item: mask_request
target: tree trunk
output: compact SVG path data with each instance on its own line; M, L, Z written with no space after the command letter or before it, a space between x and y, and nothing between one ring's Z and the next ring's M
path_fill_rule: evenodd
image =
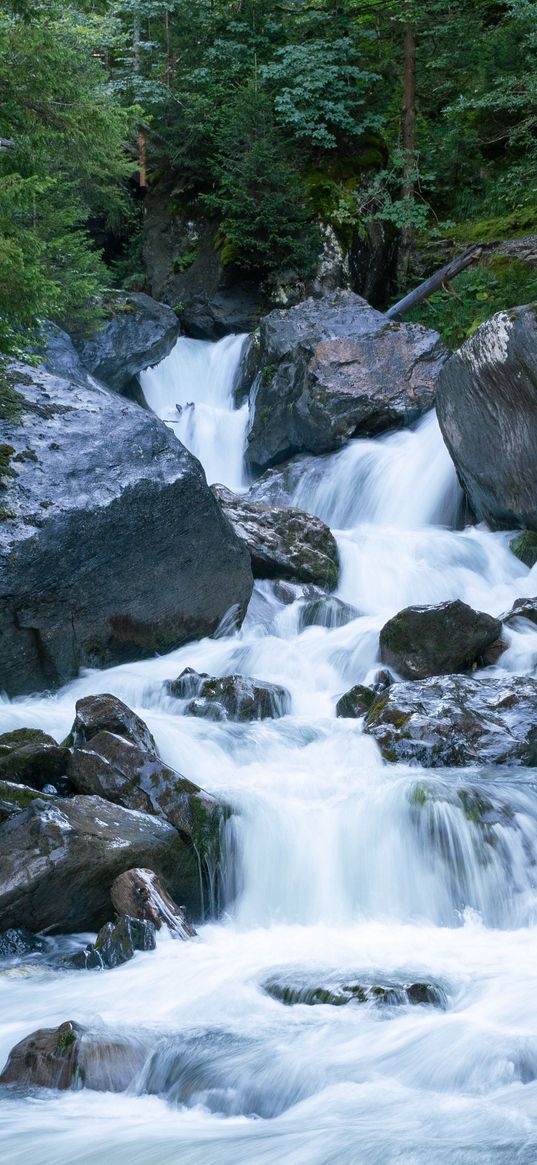
M406 23L404 27L404 64L402 138L403 158L403 179L401 192L404 211L410 212L415 194L416 148L416 26L412 23ZM407 276L414 234L412 225L403 226L398 249L397 268L397 281L400 288L404 286Z

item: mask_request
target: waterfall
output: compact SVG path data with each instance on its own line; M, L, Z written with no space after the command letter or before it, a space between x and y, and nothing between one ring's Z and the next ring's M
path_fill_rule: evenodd
M43 1165L115 1163L213 1165L339 1165L528 1163L536 1158L537 1034L531 1020L535 1007L535 926L537 919L537 794L532 770L429 770L383 763L376 745L355 721L335 719L335 701L352 684L371 680L378 666L378 632L387 618L406 605L456 598L499 615L519 596L536 594L537 578L509 552L509 534L461 524L461 492L433 411L411 429L370 440L353 440L331 456L296 458L255 486L256 497L284 499L327 520L337 537L342 569L337 594L357 607L357 617L344 627L301 626L299 603L284 604L272 582L257 582L243 628L226 636L191 643L163 657L84 674L58 693L1 704L2 730L35 725L63 740L71 725L75 700L89 693L112 691L145 718L167 763L235 807L225 833L233 886L223 919L201 927L198 940L180 945L159 937L159 948L110 973L80 975L35 968L29 977L0 975L0 1058L33 1027L100 1017L109 1029L146 1035L153 1050L133 1091L119 1096L86 1092L40 1098L9 1095L0 1110L4 1160L22 1165L33 1156ZM244 337L229 337L215 345L181 338L165 362L141 375L145 399L203 463L208 479L245 490L243 456L249 405L235 407L233 388ZM278 720L242 724L206 721L182 714L162 685L188 666L215 676L236 672L283 684L291 692L291 713ZM287 983L435 983L446 1006L380 1007L373 1003L286 1007L263 989L275 977ZM506 632L510 643L500 668L521 673L537 665L537 630L527 626Z

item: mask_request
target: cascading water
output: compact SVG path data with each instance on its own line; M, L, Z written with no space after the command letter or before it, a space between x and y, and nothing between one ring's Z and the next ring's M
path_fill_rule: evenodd
M537 578L509 552L509 536L478 527L460 528L460 492L433 413L413 430L370 441L355 441L329 457L297 459L257 487L266 499L283 495L335 527L342 564L339 594L357 607L359 615L345 627L301 627L299 603L284 605L271 583L257 583L245 624L238 634L188 645L162 658L86 674L54 697L33 697L0 707L3 729L34 724L62 738L71 726L75 699L90 692L113 691L147 720L165 760L206 789L224 794L239 812L228 823L227 846L237 891L224 920L201 927L198 939L182 945L160 938L158 949L110 973L77 975L35 967L27 978L0 974L0 1059L31 1029L72 1018L143 1036L153 1049L132 1094L98 1095L88 1091L7 1098L0 1116L4 1159L12 1163L158 1165L337 1165L532 1164L537 1156L537 1034L534 1008L537 841L536 774L530 770L426 770L382 763L375 744L354 721L335 719L335 700L350 686L375 672L379 627L406 603L461 598L478 608L501 614L517 596L535 594ZM233 409L232 386L242 340L235 337L213 345L182 339L162 366L143 375L146 400L203 461L209 478L240 489L247 410ZM291 713L279 720L237 725L183 716L161 685L187 666L216 675L238 672L285 684L293 696ZM285 1005L262 990L268 980L320 984L337 982L434 982L441 988L447 1008ZM519 623L500 662L503 669L525 672L537 666L537 630Z

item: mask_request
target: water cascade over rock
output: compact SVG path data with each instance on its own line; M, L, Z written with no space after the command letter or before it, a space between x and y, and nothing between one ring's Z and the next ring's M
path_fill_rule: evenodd
M520 599L529 611L537 593L537 576L509 550L515 532L462 525L461 487L432 410L420 417L435 388L411 359L425 394L404 403L404 428L372 438L353 437L358 421L334 407L330 442L347 444L321 456L300 455L269 473L248 498L314 515L332 530L340 560L333 617L305 616L308 603L326 604L331 596L276 577L257 579L245 620L162 655L85 673L56 693L2 704L1 729L36 728L64 742L78 710L77 749L96 752L111 735L121 749L140 749L135 722L112 705L90 706L87 698L113 695L144 721L164 764L233 810L221 822L223 914L202 924L191 942L175 942L160 928L153 952L138 952L122 967L90 974L31 963L14 975L12 960L0 966L0 1060L35 1031L34 1050L45 1060L45 1074L16 1075L24 1049L10 1063L1 1131L5 1159L21 1165L29 1152L44 1165L187 1162L191 1165L340 1165L530 1163L537 1140L537 1033L534 1026L537 829L535 739L537 626L522 613L502 623L505 651L483 670L479 645L464 662L474 671L400 682L380 673L380 630L404 609L462 603L487 617L489 631ZM71 854L87 854L85 883L98 875L105 915L69 914L73 928L110 922L110 887L116 874L141 865L154 871L178 904L176 829L153 815L150 835L107 850L100 834L149 817L95 797L74 797L48 799L17 810L0 830L15 832L22 864L36 834L48 840L47 870L59 846L66 855L43 888L51 922L71 880ZM208 476L240 496L248 485L243 460L249 404L235 406L234 383L243 340L228 338L214 346L182 338L161 367L141 374L147 402L203 461ZM51 1081L48 1058L66 1018L93 1033L96 1014L103 1020L95 1038L125 1041L143 1052L121 1095L92 1093L103 1077L88 1075L81 1091L26 1093L33 1084L74 1084L71 1070ZM200 680L235 677L282 687L289 694L283 716L244 721L182 714ZM288 431L250 459L260 465L308 444L290 441ZM357 687L370 696L370 710L336 716L338 700ZM0 927L19 925L24 890L18 885L0 917ZM445 358L428 333L424 364L430 370ZM85 848L90 819L74 820L81 800L92 809L93 840ZM175 696L170 686L181 676L186 686ZM253 405L259 425L262 386ZM323 395L329 413L336 395Z

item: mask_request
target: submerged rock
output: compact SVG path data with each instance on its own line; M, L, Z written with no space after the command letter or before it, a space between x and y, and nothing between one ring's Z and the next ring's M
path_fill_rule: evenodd
M178 318L172 308L151 298L146 294L134 292L112 292L105 295L104 304L105 318L98 330L89 338L72 337L82 363L89 372L116 392L121 393L139 372L158 363L167 356L176 342L180 329Z
M442 433L476 517L500 528L526 527L537 531L537 390L537 307L529 305L498 313L481 325L445 365L438 382L437 411Z
M444 989L435 984L421 981L411 982L396 982L392 981L370 982L365 979L353 981L331 977L323 984L311 981L306 982L302 975L297 981L281 978L273 979L263 984L264 991L273 998L287 1005L303 1004L311 1006L320 1005L342 1006L353 1003L380 1006L426 1005L443 1008L448 1004Z
M41 952L45 949L45 940L22 926L17 928L12 927L0 932L0 960L5 960L24 957Z
M127 914L130 918L149 922L158 931L164 925L174 938L185 939L195 936L196 932L185 916L184 909L175 903L152 870L136 868L125 872L116 878L111 888L111 900L118 914Z
M136 951L150 951L156 948L155 926L149 921L136 919L123 915L118 921L106 923L98 932L95 943L89 943L84 950L66 958L63 965L75 969L113 969L134 957Z
M97 797L77 796L71 799L46 798L39 794L26 809L17 812L0 826L0 928L24 926L35 932L49 928L65 932L98 930L110 916L110 885L123 870L138 866L153 868L177 896L196 912L199 907L199 878L194 875L191 848L170 824L156 817L126 809Z
M339 565L337 544L329 528L318 518L295 508L279 508L252 501L246 496L234 494L226 487L215 485L212 490L238 537L250 553L254 578L285 579L292 581L317 584L332 590L337 584Z
M421 765L425 768L443 766L462 766L474 764L537 765L537 680L525 677L475 678L460 676L446 676L407 683L394 683L376 702L366 716L364 731L376 740L386 761Z
M185 707L184 712L189 715L219 720L247 721L282 717L290 711L291 699L289 692L283 686L239 675L230 675L217 678L199 676L196 695ZM194 678L190 671L186 678L183 673L176 681L169 682L168 691L172 694L176 695L194 685Z
M90 1032L87 1028L73 1021L66 1021L56 1028L41 1029L26 1037L14 1047L0 1076L0 1084L14 1084L19 1086L53 1088L61 1090L87 1088L99 1091L124 1091L130 1086L145 1060L146 1050L140 1042Z
M60 745L51 737L39 730L21 729L0 735L0 780L27 785L36 789L44 789L46 785L55 784L65 776L69 757L68 749Z
M537 561L537 532L531 531L523 531L511 541L510 546L512 553L531 569Z
M422 679L430 676L456 673L470 670L474 664L484 664L495 660L487 657L487 652L501 636L502 622L483 612L476 612L466 604L458 600L431 606L406 607L386 623L380 633L380 656L382 661L392 667L405 679ZM498 655L504 645L498 647Z
M158 418L95 384L92 388L48 373L43 369L12 363L7 374L21 399L20 413L5 424L13 470L3 497L10 516L0 523L0 688L12 696L62 684L84 667L106 665L153 655L215 631L231 607L241 619L251 594L252 580L249 556L224 517L208 486L201 466Z
M351 291L338 291L320 299L308 299L287 311L275 310L261 321L259 362L247 454L251 466L258 472L299 452L323 453L336 449L352 436L368 436L413 423L434 404L436 381L449 353L437 333L416 324L392 322Z
M360 616L360 611L355 607L332 595L322 595L305 601L301 607L299 619L299 628L302 630L310 626L320 626L332 629L344 626Z

